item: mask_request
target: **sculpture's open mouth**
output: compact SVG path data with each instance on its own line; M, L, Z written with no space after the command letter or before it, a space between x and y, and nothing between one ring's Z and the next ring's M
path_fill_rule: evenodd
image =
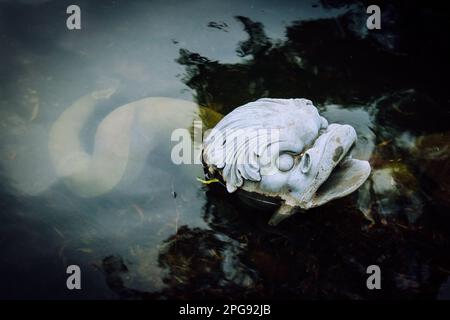
M360 187L365 182L369 175L371 170L368 161L353 159L349 157L345 157L335 168L327 179L323 182L314 195L311 201L311 207L319 206L333 199L343 197L351 193Z
M361 186L368 177L370 173L370 166L368 162L351 158L351 151L356 141L356 133L352 127L347 125L332 124L315 142L311 149L307 151L313 160L318 164L311 173L312 182L307 191L302 193L300 197L300 206L306 209L319 206L334 199L343 197L351 193Z

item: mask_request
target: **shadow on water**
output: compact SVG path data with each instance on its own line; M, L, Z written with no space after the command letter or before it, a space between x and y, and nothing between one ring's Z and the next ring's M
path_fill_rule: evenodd
M448 115L449 93L444 86L448 42L434 35L448 28L448 20L439 8L427 10L401 2L383 5L383 30L368 32L357 10L361 7L352 7L338 18L294 22L286 28L287 41L273 40L266 36L263 25L246 17L236 17L248 34L248 39L239 43L236 52L246 60L232 64L222 63L182 48L178 62L186 67L185 83L194 90L197 103L227 114L235 107L262 97L282 98L291 97L309 97L333 121L354 122L363 144L365 138L368 146L362 149L362 156L370 159L375 172L367 185L367 190L295 216L275 229L266 225L271 214L247 206L234 195L229 195L219 186L206 187L207 202L203 209L203 217L211 230L183 226L163 243L158 259L159 263L167 272L163 280L167 287L161 291L149 292L127 289L122 280L130 271L121 257L111 256L103 259L103 267L109 286L123 298L226 298L416 298L447 297L450 268L450 223L448 214L449 132ZM382 291L369 291L366 287L366 267L373 264L379 265L383 273ZM347 3L322 1L324 6L339 7ZM365 219L360 211L366 208L374 222Z

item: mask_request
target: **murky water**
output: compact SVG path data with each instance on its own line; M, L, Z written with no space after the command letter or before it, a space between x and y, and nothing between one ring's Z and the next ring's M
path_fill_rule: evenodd
M67 6L73 2L44 0L38 1L0 1L0 248L0 298L270 298L449 298L450 269L449 162L449 93L445 83L448 67L447 12L442 8L425 8L396 4L382 5L382 30L367 31L365 6L331 2L291 1L280 3L269 1L198 1L182 3L167 1L78 1L82 14L82 30L70 31L65 27ZM147 97L158 96L186 99L224 114L245 103L263 97L304 97L311 99L329 121L352 124L359 134L354 157L370 160L373 170L370 180L355 194L293 217L275 228L266 225L271 213L247 206L237 195L229 195L219 186L206 186L195 180L204 174L200 165L177 166L170 161L170 131L181 123L188 128L192 119L174 110L162 110L153 116L151 131L140 132L155 141L140 173L133 176L131 168L121 182L110 191L97 197L83 198L59 178L48 150L50 128L62 112L81 97L105 88L116 92L97 105L80 134L85 150L93 151L96 127L108 114L121 105ZM66 266L77 263L82 269L82 291L69 291L66 287ZM369 291L366 287L366 266L378 264L382 271L382 291ZM137 135L133 145L135 151L147 150L146 140Z

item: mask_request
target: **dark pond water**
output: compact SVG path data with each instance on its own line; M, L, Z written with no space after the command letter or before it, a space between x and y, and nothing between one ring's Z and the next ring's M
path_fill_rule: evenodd
M69 31L66 27L66 8L73 1L0 1L0 286L0 298L140 299L203 298L282 298L295 299L450 298L450 164L449 92L447 84L449 12L443 7L422 7L406 1L392 4L382 1L382 30L369 31L366 27L366 0L355 4L345 1L171 1L77 1L82 13L82 31ZM140 174L124 180L108 192L95 197L81 197L58 177L48 151L50 127L63 111L83 96L105 89L116 92L96 108L81 132L83 147L92 152L96 127L115 107L147 97L158 96L186 99L223 114L242 104L263 97L281 98L300 97L310 98L330 122L353 124L359 136L355 151L358 158L369 159L374 172L366 185L352 195L290 218L276 227L266 225L271 213L246 206L237 196L228 194L219 186L205 186L195 179L204 175L200 165L176 166L170 160L170 130L193 119L176 110L161 110L154 114L154 126L147 134L155 142ZM69 291L66 287L66 267L72 263L82 267L82 291ZM369 291L366 287L366 266L378 264L382 272L382 290ZM136 151L148 147L136 141Z

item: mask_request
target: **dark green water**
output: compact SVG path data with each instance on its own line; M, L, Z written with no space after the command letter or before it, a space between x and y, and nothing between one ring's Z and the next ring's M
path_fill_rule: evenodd
M353 5L343 1L289 1L283 2L199 1L182 3L173 1L78 1L82 11L82 31L67 31L65 10L71 1L38 1L0 1L0 283L0 298L152 298L278 298L301 299L336 298L450 298L450 277L449 92L447 87L449 47L445 31L449 29L448 11L440 7L421 7L405 1L392 4L382 2L382 30L370 31L365 28L365 1ZM114 88L118 92L96 112L81 135L87 149L92 149L96 125L115 107L149 96L163 96L191 100L224 114L245 103L263 97L281 98L300 97L311 99L329 121L353 124L359 135L355 153L371 162L374 172L369 182L357 193L291 218L274 229L266 224L271 214L247 206L235 195L229 195L221 188L202 186L195 178L203 173L200 167L180 168L170 162L170 140L160 136L161 144L150 157L143 173L132 184L122 185L102 197L80 198L56 177L47 149L49 127L67 107L83 95L104 88ZM66 290L66 266L76 264L82 268L82 291ZM369 291L366 287L366 266L378 264L382 271L382 291Z

